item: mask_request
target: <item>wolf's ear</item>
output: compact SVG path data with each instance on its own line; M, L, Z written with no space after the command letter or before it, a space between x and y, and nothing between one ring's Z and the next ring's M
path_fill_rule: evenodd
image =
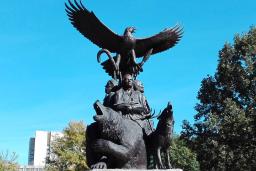
M172 105L170 101L169 101L167 105L167 108L172 109Z

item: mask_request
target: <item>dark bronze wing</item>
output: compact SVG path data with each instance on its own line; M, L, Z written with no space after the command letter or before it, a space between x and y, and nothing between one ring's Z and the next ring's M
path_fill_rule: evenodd
M152 55L153 54L154 54L168 49L172 47L181 39L183 32L181 27L180 26L176 26L173 28L166 29L159 33L151 37L143 39L136 39L136 48L135 46L136 57L141 57L145 55L152 47L153 49Z
M109 59L101 63L102 66L106 73L109 73L107 74L113 78L114 78L114 70L115 72L113 65ZM112 58L116 61L116 57Z
M66 9L65 9L69 18L69 19L74 27L83 35L91 41L98 46L102 48L107 49L111 52L120 52L121 47L120 46L122 41L122 37L118 35L113 32L98 19L94 14L94 13L87 10L80 1L80 5L76 0L74 0L74 4L69 1L71 0L68 0L69 4L69 5L65 3Z

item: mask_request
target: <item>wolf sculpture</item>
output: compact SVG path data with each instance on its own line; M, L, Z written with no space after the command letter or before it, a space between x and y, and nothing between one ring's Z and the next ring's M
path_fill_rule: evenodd
M169 102L167 106L163 111L158 117L159 123L158 121L157 127L155 131L151 133L147 139L148 149L149 154L153 154L154 161L156 170L157 169L169 169L171 168L170 159L168 152L169 146L170 148L172 138L174 121L172 107L171 103ZM165 165L162 161L161 156L161 152L164 152L165 156Z

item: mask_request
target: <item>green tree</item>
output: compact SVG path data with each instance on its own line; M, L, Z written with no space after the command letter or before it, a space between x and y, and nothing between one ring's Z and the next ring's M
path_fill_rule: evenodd
M199 164L196 158L196 154L193 152L188 148L183 140L181 140L179 136L174 136L172 142L171 147L169 151L170 159L172 161L170 161L173 168L179 168L183 170L184 171L198 171L199 169Z
M81 122L71 122L67 125L69 126L63 130L63 136L61 137L56 138L56 140L51 144L50 151L50 157L47 158L47 167L46 165L47 170L52 171L64 171L62 170L68 171L66 170L73 171L79 171L88 169L88 167L86 161L85 147L86 145L86 138L85 136L86 128L83 122L79 121Z
M10 154L9 151L5 151L7 152L1 152L0 155L0 171L15 171L19 168L18 167L17 161L16 161L18 157L16 153L14 152Z
M196 122L192 125L187 121L184 121L183 126L182 137L185 141L197 154L201 170L256 170L256 28L252 26L247 33L235 36L233 45L226 43L219 53L219 62L215 76L209 76L202 81L200 90L198 94L199 103L195 107L197 113L194 117Z
M183 170L184 171L198 171L199 169L199 164L196 158L196 154L187 147L185 142L183 140L182 141L178 135L174 135L170 145L168 154L170 157L170 161L172 168L179 168ZM151 154L150 159L148 165L148 169L154 169L154 167L155 163L152 155ZM162 152L162 159L163 163L166 163L166 159L164 154Z

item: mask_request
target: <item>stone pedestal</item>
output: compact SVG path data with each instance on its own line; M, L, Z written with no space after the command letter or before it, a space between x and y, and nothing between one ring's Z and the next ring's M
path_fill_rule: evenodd
M181 169L147 169L149 170L143 169L93 169L93 171L184 171Z

